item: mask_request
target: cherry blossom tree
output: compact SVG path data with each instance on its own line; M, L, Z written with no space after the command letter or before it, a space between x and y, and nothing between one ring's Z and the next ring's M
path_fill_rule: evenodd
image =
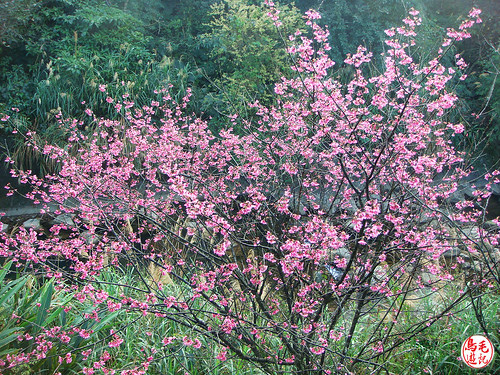
M125 98L107 98L121 116L119 121L98 118L88 109L88 122L59 118L60 126L68 132L68 146L32 145L59 164L60 172L42 179L26 170L14 174L34 187L30 197L46 212L71 217L71 223L54 224L47 235L24 229L3 238L0 254L56 280L61 288L73 288L77 300L94 302L96 313L87 319L99 319L99 311L140 311L146 316L152 313L191 329L192 337L166 337L158 348L180 343L198 349L202 342L214 344L214 356L222 362L232 356L248 361L266 373L328 374L366 368L376 372L384 370L388 359L407 340L418 335L441 318L450 317L459 303L499 286L498 218L485 227L485 211L493 183L499 183L497 171L488 175L487 189L474 191L472 198L455 203L452 199L469 170L464 155L453 148L453 136L464 132L464 125L447 121L446 115L458 98L447 88L455 79L465 79L465 61L457 55L453 66L444 66L443 59L456 41L469 37L469 27L481 21L475 8L457 30L450 29L433 59L419 61L417 31L422 19L414 9L401 27L388 30L382 71L373 71L372 54L362 47L345 59L349 80L343 84L331 74L334 63L328 56L328 30L315 24L320 15L312 10L305 14L312 38L298 31L287 41L295 78L282 80L275 85L276 105L268 107L252 102L257 120L231 116L231 124L245 130L241 136L229 128L213 135L205 121L185 113L190 92L177 104L166 89L156 92L162 99L140 108ZM133 267L141 282L123 287L133 289L134 297L104 293L101 274L118 267ZM76 330L57 334L42 333L46 341L61 341L60 335L77 334ZM102 346L121 346L120 335L114 332ZM270 1L270 15L279 29L279 15ZM444 254L455 253L456 262L444 262ZM29 361L36 351L24 353L21 361ZM147 370L151 357L137 373ZM13 357L4 362L5 366L17 362ZM55 264L62 259L65 267Z

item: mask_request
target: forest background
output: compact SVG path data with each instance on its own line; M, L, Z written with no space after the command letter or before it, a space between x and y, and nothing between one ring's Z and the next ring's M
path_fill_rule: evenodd
M284 0L280 4L281 16L284 26L279 34L266 14L267 10L259 1L243 0L150 1L50 0L11 0L0 3L0 113L5 121L0 121L0 134L5 141L2 145L23 168L50 168L50 163L43 162L26 146L22 135L29 129L51 142L60 142L64 139L54 120L55 113L62 111L65 116L82 118L85 108L91 107L96 114L116 118L118 112L108 109L104 94L95 89L104 84L113 98L127 92L136 103L143 105L153 99L153 90L171 84L175 91L182 94L189 86L193 93L189 109L208 122L211 129L217 132L229 124L229 115L237 113L249 116L247 104L256 100L266 105L274 103L273 85L282 76L290 76L291 72L283 38L305 25L301 15L310 8L318 9L322 15L321 23L331 27L329 56L336 62L336 75L347 80L352 72L343 62L347 53L354 53L359 45L364 45L376 56L384 51L384 30L399 23L411 6L420 10L425 26L419 37L422 45L429 52L435 47L442 32L461 17L474 5L483 10L483 22L471 38L455 46L469 65L469 80L455 82L454 90L461 100L451 120L458 119L467 124L467 146L475 156L484 156L479 163L491 165L499 159L500 123L500 91L498 83L500 56L498 49L500 9L494 0L426 1L387 0L365 1ZM17 137L11 133L15 129L19 132Z

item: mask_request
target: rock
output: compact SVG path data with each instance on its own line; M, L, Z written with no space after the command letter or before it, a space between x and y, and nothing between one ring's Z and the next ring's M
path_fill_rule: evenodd
M500 194L496 195L492 195L489 200L488 202L487 211L487 219L494 219L499 217L500 215Z
M473 261L471 265L471 271L476 275L483 275L484 273L484 268L482 262L478 261Z
M500 229L499 225L492 220L488 221L486 221L482 226L483 229L489 232L495 233L496 232L500 230Z
M451 260L455 259L459 256L460 256L461 251L457 248L453 248L444 252L441 256L446 260Z
M10 226L9 225L2 222L0 222L0 232L7 233L9 232L10 228Z
M348 262L350 258L350 252L347 248L343 247L341 247L341 248L333 250L332 249L329 253L330 260L334 261L337 255L338 255L339 258L345 258Z
M426 286L433 286L441 282L442 280L439 279L439 277L429 272L423 272L421 273L421 277L422 283Z
M467 183L461 183L456 191L450 195L449 199L450 203L454 204L458 202L462 202L468 198L473 197L473 192L474 194L475 189L473 189L471 185Z
M41 227L41 222L40 218L32 218L34 219L29 219L24 222L22 224L25 229L32 229L36 231L40 231L43 230L42 225Z
M495 248L492 255L494 262L498 265L500 265L500 249L496 248Z
M466 236L464 237L473 241L479 241L481 238L480 234L479 236L478 228L474 226L463 226L465 227L460 227L460 235L462 236Z
M74 215L69 214L65 213L66 214L62 214L55 217L52 222L55 225L65 225L68 227L75 227L75 224L73 220Z
M335 282L339 282L342 278L345 272L343 269L339 268L332 262L333 263L326 264L324 265L326 269L333 278Z
M470 262L465 262L460 265L460 266L462 270L467 271L472 269L472 266Z
M93 234L93 236L89 231L85 231L80 234L80 235L83 240L88 244L97 244L99 241L99 237L97 234Z

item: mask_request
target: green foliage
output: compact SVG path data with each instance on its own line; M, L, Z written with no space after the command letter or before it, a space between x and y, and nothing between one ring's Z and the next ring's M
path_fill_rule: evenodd
M247 103L257 99L263 102L271 102L273 95L273 84L279 80L281 76L290 75L288 56L286 49L286 41L288 35L303 27L303 23L299 10L292 5L278 6L280 13L280 21L284 24L278 29L268 15L268 8L262 4L256 5L249 1L243 0L225 0L212 6L211 11L210 33L203 35L201 39L204 45L210 46L212 59L217 62L218 76L213 80L218 90L215 94L223 103L230 103L230 108L225 112L241 113ZM214 105L214 98L208 104Z
M53 282L49 280L39 285L36 279L30 275L23 276L10 280L6 277L13 263L9 262L0 269L0 359L8 354L13 354L22 351L31 351L36 344L33 340L25 340L26 335L36 337L43 329L49 329L55 325L59 325L64 310L63 306L68 302L71 297L62 292L55 292ZM49 352L48 356L29 363L28 368L31 373L48 369L56 370L59 366L55 354L59 347L55 345ZM22 366L12 373L20 373L27 369Z
M96 114L119 119L119 114L103 105L105 98L94 90L100 84L106 84L110 96L119 96L128 92L139 105L154 99L154 90L171 83L180 92L190 85L194 93L189 109L205 119L211 118L210 125L215 131L227 125L227 114L237 113L248 116L246 104L257 99L265 103L273 102L273 84L283 75L291 75L285 47L287 35L302 27L301 13L311 8L318 9L322 15L321 23L329 25L331 53L341 75L346 54L354 52L359 44L365 45L376 55L385 48L383 30L399 23L412 5L420 11L428 26L419 34L427 48L418 52L426 55L440 44L435 35L441 34L445 25L459 25L460 16L466 14L472 4L465 0L455 2L382 0L342 0L331 2L316 0L284 0L278 6L283 24L279 32L267 15L267 9L259 0L187 0L183 1L107 0L17 0L2 2L0 8L0 114L10 114L12 121L0 124L0 132L10 143L11 148L22 146L24 141L8 136L14 128L35 130L50 141L59 142L65 138L53 125L54 114L61 110L65 116L81 118L84 109L90 105ZM478 83L457 82L456 91L463 100L463 108L456 116L463 116L468 111L479 113L487 106L480 119L468 118L470 134L478 136L488 130L493 130L492 145L499 127L495 109L496 88L488 101L495 63L489 44L496 46L498 39L498 8L494 0L478 0L477 5L483 9L484 26L479 34L459 47L457 51L463 53L471 68L472 81ZM489 147L488 152L497 160L496 147ZM14 114L11 107L20 108L20 114Z
M484 127L489 130L490 135L486 147L486 151L494 163L500 160L500 151L498 147L500 143L500 57L499 44L496 48L492 45L490 58L483 61L478 79L475 83L477 93L480 99L479 103L480 112L477 113L479 118L485 123Z
M330 56L340 66L348 53L354 53L359 45L363 45L375 55L383 51L384 46L383 41L385 37L384 30L399 23L406 15L404 2L397 0L380 0L376 1L356 0L342 0L331 2L316 0L297 0L296 4L303 12L310 8L317 9L322 15L321 23L329 26L331 34L330 41L331 47Z
M395 373L402 374L420 374L424 372L434 374L460 375L465 374L477 374L479 370L470 368L460 359L461 353L461 345L470 335L483 334L483 327L477 322L471 301L464 302L457 307L457 312L452 314L434 323L424 335L417 335L404 344L398 354L394 355L387 359L389 368ZM483 305L482 311L489 337L497 348L500 341L500 322L498 313L500 306L497 296L492 295L488 296L476 296L475 305ZM484 370L492 374L500 370L500 362L496 353L494 360ZM423 299L420 303L429 305L431 301ZM411 325L410 316L407 323ZM356 340L362 340L361 336Z
M453 2L431 1L423 2L420 5L426 19L433 22L432 30L428 30L426 41L431 49L437 42L435 34L444 31L445 27L452 25L458 26L473 5L482 10L481 17L483 21L479 29L473 33L472 38L458 44L456 49L449 57L458 52L462 55L469 66L467 80L456 82L455 91L460 99L460 104L453 120L463 122L467 129L467 139L461 139L461 144L459 148L477 156L487 154L488 164L492 165L498 162L500 155L497 144L500 140L500 121L498 117L498 84L495 78L498 72L499 64L498 51L500 32L499 24L500 16L500 9L496 0L478 0L473 3L466 0L461 0Z
M121 318L122 312L111 312L106 308L98 308L89 301L80 302L76 300L73 294L63 291L55 280L41 280L29 274L20 276L11 270L15 267L12 262L8 262L0 270L0 360L9 354L32 352L39 344L36 340L43 333L50 331L58 333L71 332L72 327L88 330L91 334L89 338L85 339L78 335L71 335L71 341L64 343L58 339L54 339L47 353L39 358L31 357L28 362L9 370L10 374L58 373L76 373L80 371L83 365L81 351L91 347L101 340L109 339L109 329L120 330L123 322ZM59 361L59 354L71 352L72 361ZM99 319L95 320L85 318L85 314L92 314L95 309ZM140 348L134 347L138 352ZM97 356L101 353L93 353Z
M0 123L0 133L9 134L14 130L23 135L28 129L37 132L40 137L50 143L60 143L65 141L66 133L56 125L53 117L59 113L80 119L86 116L84 110L90 107L96 115L111 118L121 118L121 114L105 103L108 95L114 99L128 94L129 100L141 104L149 103L155 96L154 90L171 85L181 93L194 82L194 74L189 64L179 63L170 57L160 55L151 47L152 37L147 35L144 23L126 11L96 0L79 1L67 0L52 0L45 3L36 16L34 27L23 35L23 42L4 50L0 57L0 80L4 82L0 89L0 115L10 115L10 121ZM11 149L16 161L22 167L30 166L37 156L27 152L23 136L9 137ZM100 85L106 85L107 95L96 89ZM27 61L21 60L20 55L29 56ZM20 109L20 114L12 111L12 107ZM41 169L48 167L45 163L40 163ZM12 62L22 62L16 65Z
M32 25L33 18L34 14L38 11L41 5L41 0L8 0L0 3L0 45L7 46L18 41L23 39L23 35L25 34L28 27Z
M194 96L189 109L213 118L211 125L219 129L226 125L225 114L234 113L245 115L247 103L256 99L269 103L273 101L272 86L282 76L291 74L285 47L287 35L302 27L300 11L318 7L331 33L331 53L339 68L337 75L349 75L349 69L341 68L344 57L362 43L375 53L383 51L384 29L399 23L407 10L407 2L394 0L282 1L280 18L284 24L278 32L260 1L242 0L131 1L77 0L10 0L0 4L0 115L10 114L10 120L0 123L0 134L4 136L16 130L21 134L34 129L45 142L64 144L68 133L56 125L53 117L61 111L65 116L83 119L85 108L91 108L97 116L122 119L122 114L106 103L107 96L118 98L125 95L140 105L155 99L154 89L174 85L172 92L184 92L187 87L193 87ZM141 312L111 313L102 305L98 310L100 322L85 320L82 314L93 312L94 307L74 300L73 296L59 291L50 280L43 281L29 275L8 279L7 275L11 265L7 264L0 271L0 356L29 349L32 342L17 340L20 334L35 335L50 327L76 325L95 332L89 340L74 338L69 345L75 350L73 363L58 365L57 354L62 347L56 345L47 358L17 369L16 373L33 373L41 370L68 373L81 371L81 348L107 338L111 328L123 335L125 343L113 352L114 366L124 368L139 364L156 347L159 351L149 373L233 374L260 374L234 358L222 363L214 359L213 352L219 349L202 340L202 350L192 350L181 343L184 336L197 336L192 329L151 314L136 323ZM494 162L500 158L500 111L498 29L493 21L499 9L493 0L479 0L479 7L484 9L484 28L481 35L460 46L458 52L464 52L471 67L471 80L455 83L464 107L455 116L472 111L481 116L467 118L471 135L481 136L490 131L488 152ZM404 344L398 354L386 360L394 373L412 373L413 369L425 369L433 373L462 374L468 370L457 360L460 343L469 335L481 331L469 306L462 306L462 311L446 320L438 321L426 336L415 337ZM458 16L466 13L471 5L469 1L443 2L419 0L414 6L433 24L422 32L427 48L418 52L425 55L440 43L435 36L442 32L442 25L459 24ZM19 137L10 139L14 157L19 166L44 173L52 167ZM121 273L105 272L97 282L104 291L124 285L138 285L143 281L125 270ZM483 301L488 328L498 332L498 301ZM366 345L369 329L355 332L355 342L360 345ZM177 337L177 344L158 348L162 339L169 336ZM107 95L96 89L106 84ZM98 360L101 353L92 353L91 360ZM408 315L406 322L410 325L412 317ZM342 351L343 339L337 348ZM367 315L367 328L371 324Z
M33 89L33 82L30 81L30 77L23 65L16 64L12 64L12 58L7 57L4 59L0 60L0 80L6 83L0 87L0 112L5 112L10 110L5 103L9 102L9 106L18 108L25 113L29 108L29 104Z

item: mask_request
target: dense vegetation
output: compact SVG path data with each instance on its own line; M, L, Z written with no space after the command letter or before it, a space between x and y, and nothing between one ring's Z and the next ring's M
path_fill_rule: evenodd
M95 88L103 84L115 95L128 94L139 104L145 104L153 98L154 89L172 84L178 93L191 86L194 96L189 108L205 119L210 119L210 127L217 131L228 124L227 116L233 113L248 113L247 103L258 99L263 103L271 103L273 99L273 85L279 78L290 74L285 45L287 35L304 26L301 14L311 8L319 10L322 15L321 23L328 25L333 32L329 40L332 48L328 53L336 63L337 74L349 77L343 62L347 53L353 53L359 45L364 45L377 56L384 50L384 30L400 21L411 5L420 10L426 22L426 29L421 35L424 56L435 47L438 35L468 11L469 1L454 2L447 5L440 1L425 1L413 3L395 0L325 2L317 0L282 1L280 8L284 27L278 32L266 15L266 10L259 1L241 0L160 1L48 0L15 0L0 3L0 113L11 117L0 124L3 137L7 137L10 150L22 165L30 166L35 156L23 147L23 140L13 138L10 133L16 128L22 133L30 129L53 142L61 141L63 136L54 126L54 114L61 110L65 116L81 117L85 105L91 106L97 114L117 116L103 104L105 99ZM471 39L456 45L456 52L463 53L469 68L470 80L455 83L461 103L454 114L455 118L467 123L468 131L474 136L492 132L488 144L468 144L478 155L485 146L492 163L499 157L496 143L500 140L499 109L500 95L497 82L499 56L498 49L499 11L493 0L480 0L476 5L484 10L484 22Z
M497 80L499 63L498 10L493 1L477 1L484 13L462 0L449 5L439 1L284 0L278 3L249 0L150 1L132 0L19 0L0 3L0 129L7 166L41 213L30 217L3 217L0 223L0 371L9 374L301 374L306 375L396 373L474 374L463 361L460 345L470 334L483 334L499 348L500 221L490 208L500 184L499 170L478 177L475 185L461 186L477 165L493 166L498 158L500 96ZM500 363L497 357L486 370L497 371Z

